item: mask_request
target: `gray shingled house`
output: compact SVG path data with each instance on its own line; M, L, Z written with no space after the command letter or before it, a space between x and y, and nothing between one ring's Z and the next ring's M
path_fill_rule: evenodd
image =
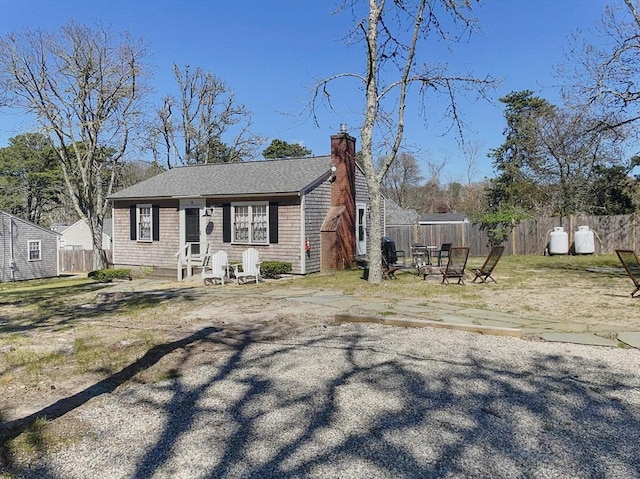
M0 282L18 281L58 276L59 253L58 244L59 234L53 231L0 210L0 255L2 262L0 269Z
M252 246L258 250L262 261L274 260L291 262L293 274L301 274L352 267L354 255L367 253L368 197L364 175L355 162L355 139L345 132L331 136L331 155L277 160L185 166L172 169L111 195L113 210L113 262L116 267L152 267L155 274L191 275L206 251L226 250L230 262L239 261L244 250Z

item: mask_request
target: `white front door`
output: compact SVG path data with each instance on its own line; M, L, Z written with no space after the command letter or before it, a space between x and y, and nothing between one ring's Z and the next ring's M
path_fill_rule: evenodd
M364 255L367 253L366 242L366 204L357 203L356 206L356 254L359 255Z

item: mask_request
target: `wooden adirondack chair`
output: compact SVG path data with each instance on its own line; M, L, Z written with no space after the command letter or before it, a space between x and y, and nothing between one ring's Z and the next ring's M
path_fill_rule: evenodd
M233 265L235 276L238 284L240 284L241 278L243 283L247 282L248 278L255 278L255 282L257 283L261 280L260 269L261 262L259 258L259 252L253 248L249 248L242 253L242 264L237 264ZM240 266L242 266L242 270L240 272Z
M493 246L483 265L479 268L471 269L475 275L474 279L471 281L475 283L479 279L481 283L488 283L490 279L491 282L498 283L491 275L493 271L501 257L504 251L504 246Z
M469 247L452 247L449 251L448 261L446 267L441 269L441 272L443 276L442 284L449 284L450 279L458 279L457 284L465 284L464 279L465 269L469 253Z
M634 250L622 250L616 249L616 253L624 268L630 277L634 284L635 288L631 295L632 298L640 289L640 259Z
M215 284L216 280L220 280L221 284L224 285L225 277L229 278L228 269L228 257L225 251L221 250L212 255L207 254L203 260L202 270L201 274L205 287L208 283Z

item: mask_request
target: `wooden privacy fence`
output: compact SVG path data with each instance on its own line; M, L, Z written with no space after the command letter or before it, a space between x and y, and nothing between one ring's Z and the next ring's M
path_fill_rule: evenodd
M568 235L570 246L573 242L575 231L581 226L588 226L594 233L595 253L614 253L616 249L631 249L636 250L640 236L638 215L591 216L544 217L523 221L517 225L504 243L505 248L504 255L543 255L549 242L550 234L554 227L562 227ZM449 224L386 226L385 235L395 241L397 250L404 250L408 258L413 244L440 246L443 242L459 246L469 246L471 256L482 256L488 254L487 235L477 225L470 223L455 223Z
M93 250L59 250L59 263L60 273L74 273L89 272L93 270ZM109 264L112 264L112 250L106 250L107 259Z

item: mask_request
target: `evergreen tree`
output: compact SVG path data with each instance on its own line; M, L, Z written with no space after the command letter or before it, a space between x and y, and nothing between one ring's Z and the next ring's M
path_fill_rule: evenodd
M10 213L38 224L42 222L45 214L51 211L61 203L61 192L63 188L63 181L61 169L57 161L57 155L50 140L44 135L37 133L26 133L9 139L9 146L0 149L0 189L4 192L0 196L0 208Z
M308 156L312 154L311 150L298 144L292 144L279 139L274 139L268 147L264 150L262 154L264 158L271 159L302 157Z

